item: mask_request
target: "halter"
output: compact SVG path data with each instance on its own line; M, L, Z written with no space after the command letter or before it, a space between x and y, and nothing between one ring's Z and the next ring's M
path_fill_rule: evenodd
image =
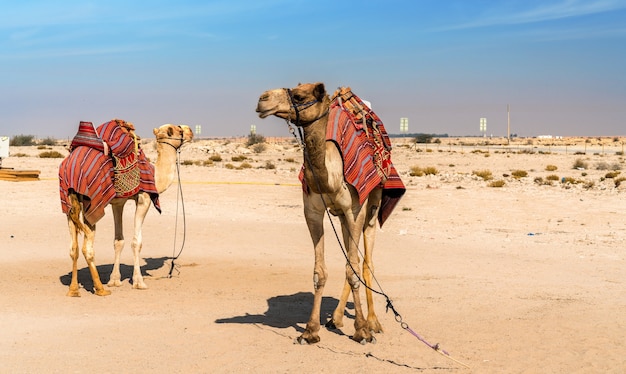
M297 104L294 101L292 91L288 88L283 89L286 91L290 102L290 107L294 109L295 115L295 121L290 121L295 125L299 127L306 127L310 125L314 122L325 116L329 111L329 109L313 120L305 124L300 123L300 112L309 108L314 104L319 102L319 100L315 99L305 103ZM289 116L288 121L292 120Z
M180 149L185 142L184 137L183 139L184 132L181 126L177 126L180 130L180 136L179 138L173 137L165 137L158 140L157 139L157 143L167 144L173 148L178 152L180 152ZM168 142L164 141L164 139L180 140L180 145L176 146Z

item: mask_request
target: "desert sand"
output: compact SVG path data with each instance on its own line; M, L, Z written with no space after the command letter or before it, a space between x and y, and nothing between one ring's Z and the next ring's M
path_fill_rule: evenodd
M392 215L378 233L374 257L376 279L407 326L469 368L431 349L401 327L382 296L376 296L376 308L385 332L376 336L377 344L361 345L351 340L353 309L347 309L346 325L338 330L321 329L321 342L307 347L293 343L306 324L312 300L313 249L302 212L301 188L297 176L302 156L292 140L272 138L260 154L233 139L200 139L182 149L180 176L185 211L175 184L161 196L162 214L151 208L144 225L143 268L148 290L132 290L132 202L125 210L126 248L122 255L123 284L106 297L95 296L84 258L79 259L81 298L66 297L70 276L69 235L59 199L57 172L61 159L38 158L38 147L11 147L11 156L3 160L2 167L41 170L40 180L28 182L0 181L0 244L3 253L0 280L0 373L206 373L210 372L299 373L626 373L626 232L624 184L606 176L612 169L624 169L623 139L543 141L537 139L501 147L495 141L443 139L441 143L414 146L409 139L394 139L393 160L408 190ZM343 256L327 219L326 255L330 278L326 286L322 314L328 317L338 300L345 272ZM113 261L113 225L110 208L97 226L96 260L103 282L107 282ZM410 170L415 167L437 169L435 175L411 176ZM152 139L146 138L142 147L153 161L156 157ZM494 179L486 182L472 172L491 171ZM171 259L179 250L184 245L170 277ZM206 160L219 154L223 160L205 166ZM528 172L526 177L513 177L515 169ZM494 180L504 180L503 187L489 187ZM61 145L51 149L68 154ZM231 159L245 154L245 161ZM243 161L252 167L239 169Z

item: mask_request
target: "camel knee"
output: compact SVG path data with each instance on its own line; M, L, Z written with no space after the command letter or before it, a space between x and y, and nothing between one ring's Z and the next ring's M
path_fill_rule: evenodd
M83 255L85 259L88 263L93 261L95 257L95 253L93 249L91 248L83 248L82 251Z
M324 273L314 272L313 278L314 290L317 290L324 287L327 279L325 274Z
M347 277L348 282L353 290L358 290L360 286L360 282L359 278L356 273L353 272L352 274Z

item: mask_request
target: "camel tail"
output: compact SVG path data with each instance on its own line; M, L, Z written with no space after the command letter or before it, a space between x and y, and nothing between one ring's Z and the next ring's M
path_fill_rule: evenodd
M85 228L83 223L80 219L80 216L83 212L83 208L82 204L79 200L78 195L74 192L68 192L68 196L71 206L68 212L68 217L75 225L80 232L85 232Z

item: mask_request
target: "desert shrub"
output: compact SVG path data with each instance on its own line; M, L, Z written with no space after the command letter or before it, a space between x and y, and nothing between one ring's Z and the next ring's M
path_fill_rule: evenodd
M557 166L553 165L549 164L551 165L547 165L545 169L547 171L556 171L558 169Z
M493 176L491 171L489 170L474 170L476 171L472 171L472 174L477 176L481 178L486 181L493 179Z
M423 169L418 166L412 166L409 171L409 175L412 176L420 177L424 175L424 173Z
M222 161L222 158L220 154L216 153L215 153L209 157L210 160L214 162L218 162Z
M418 134L414 139L414 143L431 143L433 136L429 134Z
M563 184L578 184L584 182L581 180L579 180L572 177L565 177L561 180Z
M48 147L49 146L43 145L38 145L37 148L39 150L48 149L52 149Z
M429 148L427 149L426 150L427 153L432 152L433 152L433 150Z
M258 154L261 153L265 151L267 147L265 143L257 143L252 146L253 151Z
M246 143L246 145L247 147L266 142L265 141L265 137L262 135L251 132L248 136L248 139Z
M192 160L183 160L181 163L182 165L189 166L194 164L194 161Z
M202 161L202 166L211 166L215 163L211 160L209 159Z
M621 165L619 163L615 163L611 165L611 170L618 171L616 170L621 170Z
M528 174L526 171L522 170L513 170L511 174L514 178L519 179L528 176Z
M583 183L583 188L588 189L590 189L594 187L595 186L595 182L591 181L586 181L581 183Z
M615 187L619 187L620 186L622 182L626 180L626 177L620 177L618 178L614 178L614 181Z
M234 162L240 162L246 160L246 156L242 155L235 155L231 157L231 160Z
M252 168L252 165L247 162L242 162L244 163L241 163L239 168L243 169L247 169Z
M434 167L427 167L423 169L425 175L434 175L438 174L438 170Z
M294 163L296 162L295 159L290 157L291 158L286 158L285 161L290 163Z
M579 158L578 160L577 158L573 165L573 169L587 169L588 167L588 163L583 160Z
M45 146L51 146L56 145L56 139L49 137L47 137L39 141L39 144Z
M605 178L609 179L612 178L614 179L615 178L620 174L620 171L611 171L613 172L608 172L605 176Z
M276 167L274 163L272 161L268 160L267 160L265 164L265 169L275 169Z
M28 157L28 155L24 153L14 153L16 154L11 154L11 157Z
M64 158L65 156L59 152L57 151L44 151L46 152L42 152L39 154L39 158Z
M223 166L227 169L235 169L235 166L232 164L230 163L228 163Z
M10 140L9 145L12 146L30 146L34 145L34 135L16 135Z
M551 186L553 185L553 181L549 180L545 180L541 177L536 177L534 180L535 183L539 185L544 185Z
M546 180L553 181L558 181L560 179L558 175L551 174L546 177Z
M498 188L499 187L503 187L505 185L505 181L503 180L496 180L491 182L490 182L488 186L490 187L494 187Z
M608 163L603 161L596 164L596 170L608 170L610 167Z

